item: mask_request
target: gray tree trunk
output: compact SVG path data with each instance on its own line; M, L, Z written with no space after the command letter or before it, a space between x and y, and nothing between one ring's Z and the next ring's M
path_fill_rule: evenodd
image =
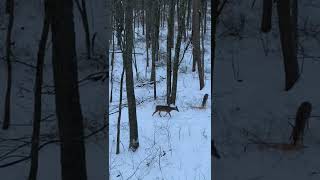
M202 66L201 52L200 45L200 1L198 0L193 0L193 8L192 27L192 35L193 53L193 62L196 63L197 69L198 67L199 82L200 86L200 90L203 89L204 85L204 70Z
M42 105L41 101L42 95L43 71L43 67L45 55L46 45L48 37L49 32L50 22L48 11L48 1L50 0L46 0L45 3L45 14L44 21L41 38L39 45L37 61L36 77L34 99L34 113L32 138L31 155L31 165L29 175L29 180L37 180L38 164L38 149L39 145L40 125L41 119Z
M136 105L134 89L134 83L133 76L132 63L133 41L133 29L132 25L133 17L133 2L130 0L125 0L125 35L124 58L124 62L126 77L126 87L127 93L128 107L128 111L130 134L130 141L129 148L133 151L134 151L139 147L138 132L138 128L136 110Z
M14 0L7 0L6 5L6 13L9 14L9 21L7 30L6 43L6 53L7 73L7 83L5 100L4 115L4 119L2 128L5 130L9 128L10 123L11 119L10 113L11 113L11 97L12 77L12 73L11 54L12 53L11 46L11 38L14 20Z
M175 49L175 53L173 71L173 76L171 102L173 104L175 104L176 100L177 92L178 74L179 65L180 55L180 50L183 33L183 29L185 25L185 18L186 4L186 0L180 0L179 7L177 8L181 9L179 11L180 14L177 16L179 17L178 24L178 32Z

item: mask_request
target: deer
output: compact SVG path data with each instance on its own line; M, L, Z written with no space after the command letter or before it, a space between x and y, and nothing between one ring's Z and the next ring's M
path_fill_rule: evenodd
M175 110L179 112L178 108L177 106L173 107L168 106L164 105L157 105L155 111L152 115L152 116L157 112L158 112L160 117L162 117L160 113L162 112L160 111L162 111L166 112L165 117L168 113L171 118L171 116L170 112L173 110Z
M308 128L309 127L309 123L308 121L312 110L312 106L311 103L306 101L307 102L303 102L298 109L297 113L296 114L295 124L293 127L290 139L292 139L292 144L295 145L296 145L299 140L301 140L301 144L303 144L303 140L305 127L306 124Z

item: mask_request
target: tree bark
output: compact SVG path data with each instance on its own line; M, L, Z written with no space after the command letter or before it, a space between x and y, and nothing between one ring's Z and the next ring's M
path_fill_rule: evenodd
M128 109L129 125L130 141L129 148L133 151L135 151L139 146L138 132L138 128L136 110L136 105L134 89L134 85L133 74L132 66L133 32L132 22L133 18L133 2L130 0L125 0L125 40L124 57L123 57L125 69L126 77L127 101L128 99Z
M175 5L174 0L170 0L169 2L169 6L168 23L168 27L167 46L167 102L168 106L171 102L170 103L171 91L171 84L172 68L171 55L172 57L171 51L173 47L174 31L174 15Z
M87 58L90 59L91 57L91 48L90 37L90 33L88 19L87 13L85 0L81 0L81 7L80 4L79 0L75 0L77 6L81 16L82 20L83 27L85 32L85 36L87 52Z
M263 0L263 10L261 24L261 31L265 33L270 32L270 31L272 27L272 10L273 0Z
M12 77L12 73L11 54L12 53L11 46L11 39L13 26L14 20L14 0L7 0L6 5L6 13L9 14L9 21L7 30L6 43L6 53L7 73L7 83L5 100L4 115L3 127L1 127L5 130L9 128L11 119L10 113L11 113L11 97Z
M196 63L196 64L198 68L199 82L200 86L200 90L202 90L204 86L204 71L202 65L201 53L200 44L200 4L199 0L193 0L193 8L192 27L192 35L193 53L193 62Z
M118 116L117 129L117 137L116 150L116 154L119 154L120 152L120 124L121 120L122 106L122 95L123 87L123 83L125 68L123 68L121 76L120 85L120 89L119 104L119 112Z
M41 104L42 93L43 71L43 67L45 55L46 45L48 37L50 24L50 20L48 16L48 6L49 0L45 0L45 14L44 21L41 38L39 45L36 74L35 90L34 97L34 109L33 130L32 136L31 157L31 165L29 175L29 180L37 180L38 162L38 151L39 143L40 127L42 111L42 102Z
M59 130L59 134L61 142L61 164L62 180L68 180L72 179L83 180L87 179L86 163L83 126L83 118L79 98L79 96L77 62L75 44L75 36L73 16L73 0L55 0L52 7L50 9L50 14L52 17L51 21L52 41L52 59L54 80L56 96L55 94L56 110Z
M282 0L277 2L278 4L277 8L278 10L280 36L282 51L284 63L285 77L285 91L289 91L294 85L298 79L299 77L299 65L297 59L297 57L294 50L295 48L295 44L293 36L293 31L291 15L290 8L290 0Z
M179 11L180 14L177 16L179 17L178 24L178 32L175 49L175 53L173 71L173 77L171 97L171 103L174 104L176 103L177 90L178 78L178 74L180 55L180 50L183 33L183 29L185 25L185 20L186 0L180 0L179 7L180 10Z

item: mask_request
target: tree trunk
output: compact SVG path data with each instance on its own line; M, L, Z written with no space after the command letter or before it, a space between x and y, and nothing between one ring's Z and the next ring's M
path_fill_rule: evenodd
M122 44L121 46L122 40L121 41L122 37L122 32L124 28L123 29L124 19L124 12L123 7L122 0L115 0L115 10L116 8L115 13L116 11L115 15L116 25L117 39L117 43L120 48L121 50L122 48Z
M155 0L152 5L152 11L153 13L152 18L153 16L152 30L151 28L152 34L151 38L152 46L152 63L151 76L150 80L153 82L154 88L154 99L158 98L157 97L156 86L156 65L155 67L156 61L157 61L159 56L158 55L159 45L158 47L159 41L159 25L160 21L159 16L160 16L159 7L159 1L157 0Z
M5 100L4 115L3 127L1 127L5 130L8 129L10 124L11 118L10 114L11 112L10 108L11 104L11 97L12 77L12 72L11 55L12 51L11 50L11 38L14 20L14 0L7 0L6 5L6 13L9 14L9 20L7 32L6 41L6 52L7 72L7 83Z
M133 7L132 3L134 3L130 0L125 0L125 12L126 16L125 21L125 45L124 52L123 56L126 76L126 87L127 91L128 107L129 126L130 136L130 141L129 148L133 151L134 151L139 147L138 132L138 128L136 110L136 105L134 89L133 73L132 66L132 60L133 38L133 29L132 25L133 15Z
M263 11L261 25L261 31L265 33L270 32L270 31L272 27L272 10L273 0L263 0Z
M29 175L29 180L36 180L37 178L38 164L38 150L39 144L40 126L42 110L42 102L41 104L42 93L43 71L43 67L45 55L46 45L48 37L50 22L48 15L48 0L46 0L45 3L45 16L44 21L41 38L39 45L37 64L36 75L35 89L34 100L34 111L33 128L32 139L31 154L30 152L31 158L31 165Z
M299 39L298 38L298 0L292 0L292 6L291 10L292 8L291 15L292 19L293 33L294 48L294 52L295 58L297 58L298 50Z
M121 120L122 104L122 96L123 86L123 82L125 69L124 66L122 72L121 76L120 85L120 90L119 105L119 112L118 116L117 129L117 139L116 150L116 154L119 154L120 152L120 124Z
M86 160L85 153L83 125L83 119L79 100L78 77L75 43L75 36L73 16L73 0L55 0L52 7L50 10L50 14L52 17L51 23L52 39L52 59L55 90L56 93L55 98L60 140L61 140L61 164L62 180L68 180L72 179L83 180L87 180Z
M180 0L179 9L180 14L178 15L179 19L178 24L178 32L175 49L175 53L173 71L173 77L171 97L171 103L175 105L177 93L178 73L180 56L180 50L183 33L183 29L185 25L185 20L186 0Z
M175 5L174 0L170 0L169 2L169 6L168 23L168 27L167 46L167 102L168 106L171 102L170 103L171 91L171 79L172 73L171 56L171 51L173 47L174 31L174 15Z
M277 8L278 10L279 23L280 35L282 51L284 63L285 77L285 91L289 91L294 85L298 79L299 77L299 65L297 60L297 56L295 54L295 44L294 40L293 35L292 36L294 30L292 26L292 22L290 8L290 0L282 0L277 2L278 4Z
M192 35L193 53L193 60L196 64L198 68L199 81L200 85L200 90L202 90L204 86L204 71L202 65L200 43L200 4L199 0L193 0L193 8L192 27Z
M81 16L82 20L83 27L85 32L85 36L87 52L87 58L90 59L91 57L91 50L90 35L88 19L87 13L85 0L81 0L81 7L80 4L79 0L75 0L76 4Z
M114 36L112 32L112 48L111 63L111 78L110 76L111 80L110 78L111 83L111 87L110 98L110 103L112 102L113 94L113 71L114 67L115 51L115 45Z

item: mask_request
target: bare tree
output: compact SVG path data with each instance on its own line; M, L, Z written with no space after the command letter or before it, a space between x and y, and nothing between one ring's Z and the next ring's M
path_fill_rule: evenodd
M193 53L193 59L194 65L196 63L198 71L200 87L200 90L203 89L204 85L204 70L202 66L202 65L200 42L200 2L199 0L193 0L193 7L192 26L192 35ZM193 71L195 67L193 64Z
M272 25L272 10L273 0L263 0L263 9L261 25L261 31L265 33L270 32Z
M186 0L180 0L179 5L179 13L178 18L179 16L178 25L178 33L175 48L175 53L173 71L173 80L172 84L171 101L169 101L175 105L177 93L178 73L180 56L180 50L183 33L183 29L185 25L185 18L186 4Z
M65 180L75 179L80 180L87 180L87 175L85 151L83 125L83 118L79 98L78 76L75 43L75 34L73 17L73 0L54 0L50 8L52 39L52 59L55 90L56 94L55 96L57 120L58 120L59 134L61 142L61 165L62 179Z
M133 2L130 0L125 0L125 41L123 57L124 61L126 80L126 86L128 105L128 112L130 132L130 141L129 148L133 151L134 151L139 147L138 132L138 128L136 110L136 105L134 89L134 83L133 76L132 63L133 41L133 29L132 25L133 17Z
M9 14L9 21L7 30L6 43L6 53L7 73L7 83L5 100L4 115L3 127L1 127L5 130L9 128L11 117L10 118L11 109L10 111L11 101L11 97L12 77L12 71L11 56L12 52L11 47L11 38L14 20L14 0L7 0L6 3L6 13Z
M120 88L119 104L119 112L118 116L117 129L117 137L116 150L116 154L119 154L120 152L120 124L121 120L122 106L122 98L123 84L124 74L125 70L123 66L122 75L121 73Z
M290 0L282 0L277 2L277 4L279 23L280 36L283 58L284 62L285 76L285 90L288 91L292 88L298 79L299 77L299 66L295 49L296 47L294 38L293 34L294 30L295 27L292 26L292 22Z
M152 5L152 10L153 14L152 15L153 19L152 20L152 33L151 37L152 47L152 63L151 76L150 80L153 84L154 88L154 99L158 98L157 97L156 75L156 61L158 61L159 55L159 33L160 17L159 0L155 0Z
M37 61L36 72L36 80L35 84L34 101L34 112L32 140L31 153L31 165L29 175L29 180L36 180L37 178L38 164L38 152L39 144L40 126L42 111L42 102L41 104L42 93L43 69L44 60L45 56L46 45L48 37L50 24L50 20L48 12L48 4L50 0L46 0L45 3L45 14L42 32L41 39L39 45Z
M85 37L87 52L87 58L90 59L91 57L91 50L90 33L88 19L86 4L85 0L81 0L81 6L79 0L75 0L76 4L81 16L83 26L85 33Z
M174 0L170 0L169 3L169 7L168 22L168 26L167 45L167 102L168 106L170 104L171 88L172 65L171 58L172 54L171 53L173 47L174 31L174 15L175 5Z

